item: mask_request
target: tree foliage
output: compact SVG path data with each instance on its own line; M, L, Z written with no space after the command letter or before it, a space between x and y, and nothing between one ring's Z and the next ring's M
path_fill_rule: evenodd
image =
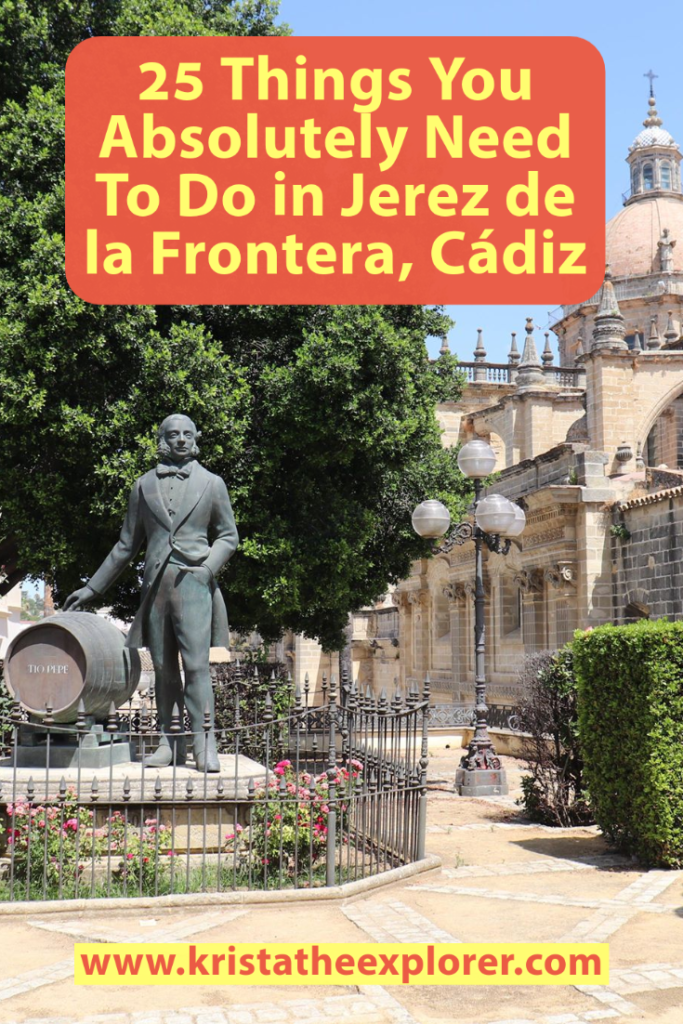
M0 562L8 566L8 586L19 572L48 579L58 601L92 573L115 540L132 482L155 462L154 426L170 411L187 412L200 427L202 463L227 480L243 543L222 580L233 626L272 638L288 627L338 647L348 610L370 602L408 572L410 560L429 551L410 528L410 510L424 496L438 496L457 512L463 487L451 452L442 451L433 409L437 399L457 398L462 383L452 356L429 366L424 337L443 334L448 322L440 311L414 307L199 307L93 306L82 301L69 288L64 277L64 63L72 46L94 34L269 34L287 31L275 25L276 2L209 3L160 0L24 3L0 2L0 424L4 466L0 478ZM107 597L122 616L132 616L137 600L139 565Z

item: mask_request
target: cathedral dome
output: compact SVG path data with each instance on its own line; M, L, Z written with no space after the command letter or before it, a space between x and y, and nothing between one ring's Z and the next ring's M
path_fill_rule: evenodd
M634 149L652 146L663 146L676 147L676 142L668 131L661 127L656 126L644 128L634 140L630 149Z
M678 242L672 249L673 272L683 272L683 195L660 195L651 197L641 196L638 201L625 206L606 226L606 261L609 265L613 276L617 278L657 273L661 271L659 244L666 228L672 241Z
M630 148L629 152L642 148L655 146L672 147L677 148L677 144L669 132L662 127L662 121L657 112L655 97L651 93L648 103L648 114L643 123L644 127L636 137Z

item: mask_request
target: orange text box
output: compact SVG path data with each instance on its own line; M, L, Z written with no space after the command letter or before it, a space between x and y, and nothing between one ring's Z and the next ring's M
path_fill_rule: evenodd
M66 270L74 292L93 303L320 303L577 303L599 290L604 268L604 65L597 49L580 38L195 38L96 38L78 45L67 64L66 203Z

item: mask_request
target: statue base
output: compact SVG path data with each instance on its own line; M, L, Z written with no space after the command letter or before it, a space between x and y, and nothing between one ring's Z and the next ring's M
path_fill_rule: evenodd
M455 775L455 789L460 796L477 797L507 795L509 791L505 770L501 769L475 769L457 768Z
M62 734L55 730L49 733L49 745L47 731L34 723L24 723L19 727L16 760L13 752L11 756L17 768L63 769L80 767L87 770L107 768L111 765L118 765L132 761L131 745L125 736L119 738L106 731L102 725L93 725L83 735L79 744L74 742L74 735L72 731Z

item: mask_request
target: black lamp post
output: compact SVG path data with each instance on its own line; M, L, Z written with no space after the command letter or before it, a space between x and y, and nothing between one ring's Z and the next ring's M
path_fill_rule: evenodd
M497 493L482 498L483 480L494 470L496 458L492 449L484 440L476 439L463 446L458 455L459 469L474 482L475 496L471 509L474 520L457 523L443 542L434 548L435 553L446 553L469 540L473 540L475 547L474 643L475 649L475 707L476 721L473 739L456 772L456 788L461 795L478 796L506 794L508 790L505 774L488 733L486 695L485 654L485 595L483 579L483 544L491 551L505 555L510 549L511 539L522 535L526 522L524 510ZM417 505L412 518L413 527L420 536L438 538L445 535L450 525L450 514L441 502L430 500Z

